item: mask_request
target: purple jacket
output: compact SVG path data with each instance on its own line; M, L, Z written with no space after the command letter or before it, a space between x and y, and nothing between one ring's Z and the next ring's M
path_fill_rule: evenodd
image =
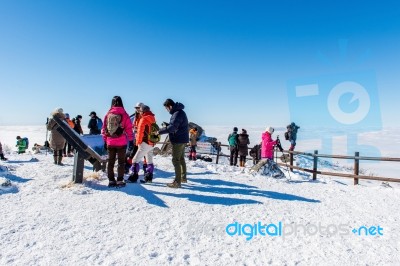
M273 141L269 132L265 132L263 133L262 134L262 138L261 153L261 157L264 158L273 159L273 155L274 147L276 143L276 141Z
M103 126L101 132L104 142L108 145L106 146L115 147L120 147L127 146L128 141L133 141L133 138L132 123L129 116L123 107L112 107L107 113L104 118L103 121ZM118 137L115 137L107 136L106 133L108 117L109 113L119 114L122 118L121 122L122 128L123 126L124 133Z

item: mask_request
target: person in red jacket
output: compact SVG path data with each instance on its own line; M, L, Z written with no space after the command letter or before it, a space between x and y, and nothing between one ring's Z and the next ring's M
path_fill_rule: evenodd
M151 111L149 107L144 104L140 109L140 117L137 126L135 141L138 149L135 155L132 160L132 165L131 169L133 173L129 176L128 182L136 183L138 179L139 165L139 161L145 156L147 163L146 171L143 183L152 182L153 176L154 167L153 160L153 155L154 143L149 140L148 136L150 132L152 123L155 123L155 115Z
M108 158L107 173L109 181L109 187L121 186L125 186L124 177L125 170L124 170L126 158L126 149L128 144L128 149L133 149L133 140L132 123L127 113L124 108L122 100L120 96L114 96L112 100L110 109L105 116L103 126L101 131L106 148L108 152ZM114 167L116 159L118 157L117 180L115 178Z

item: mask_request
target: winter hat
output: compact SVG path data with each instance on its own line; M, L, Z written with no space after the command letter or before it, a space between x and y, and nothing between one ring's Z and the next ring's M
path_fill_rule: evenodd
M269 134L273 134L274 130L274 128L269 126L270 127L267 127L265 131L271 133Z
M242 134L247 134L247 131L244 129L242 129Z
M63 109L60 107L58 108L57 108L53 111L56 113L63 113Z
M68 120L70 117L69 113L65 113L65 116Z
M145 105L142 105L140 109L142 113L143 112L147 112L151 110L150 109L149 106Z
M233 129L234 132L237 132L238 130L237 126L236 128L235 126Z
M137 104L136 102L135 108L142 108L143 105L144 107L144 104L140 102L138 102Z
M92 111L89 115L89 116L94 115L96 116L97 115L96 112Z
M17 141L18 140L22 138L19 136L16 137Z

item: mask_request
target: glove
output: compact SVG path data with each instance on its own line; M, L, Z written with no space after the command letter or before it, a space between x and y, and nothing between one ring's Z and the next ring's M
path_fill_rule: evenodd
M132 142L134 141L129 141L128 146L128 150L133 150L134 143Z
M104 143L104 149L107 150L107 143Z

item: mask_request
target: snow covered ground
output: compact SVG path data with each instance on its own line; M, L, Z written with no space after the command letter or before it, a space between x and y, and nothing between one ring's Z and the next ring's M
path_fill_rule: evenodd
M18 155L12 152L5 155L10 161L0 163L0 184L11 181L11 186L0 186L0 265L400 265L400 186L391 182L388 187L380 182L362 180L360 186L353 186L351 179L319 176L317 181L310 181L310 175L296 171L289 176L286 171L287 179L276 179L259 175L252 176L247 169L242 173L238 168L228 166L224 158L219 165L202 161L188 161L188 184L184 184L182 189L170 189L164 185L172 180L174 173L170 157L155 156L156 173L153 185L130 184L120 189L108 189L106 176L101 173L92 173L90 163L85 166L85 184L71 184L73 158L64 158L65 166L53 165L51 154L30 154ZM29 136L31 145L44 142L46 132L43 127L0 127L0 140L7 151L14 149L16 135ZM206 129L207 135L217 137L224 143L231 129L211 127ZM321 170L346 171L345 166L334 163L321 163ZM383 156L395 156L393 137L390 144L381 145ZM396 177L399 167L399 163L392 163L389 173ZM302 167L310 162L305 157L298 157L296 161ZM380 171L380 166L376 163L372 171ZM259 142L254 136L251 144ZM259 229L259 224L268 226Z

